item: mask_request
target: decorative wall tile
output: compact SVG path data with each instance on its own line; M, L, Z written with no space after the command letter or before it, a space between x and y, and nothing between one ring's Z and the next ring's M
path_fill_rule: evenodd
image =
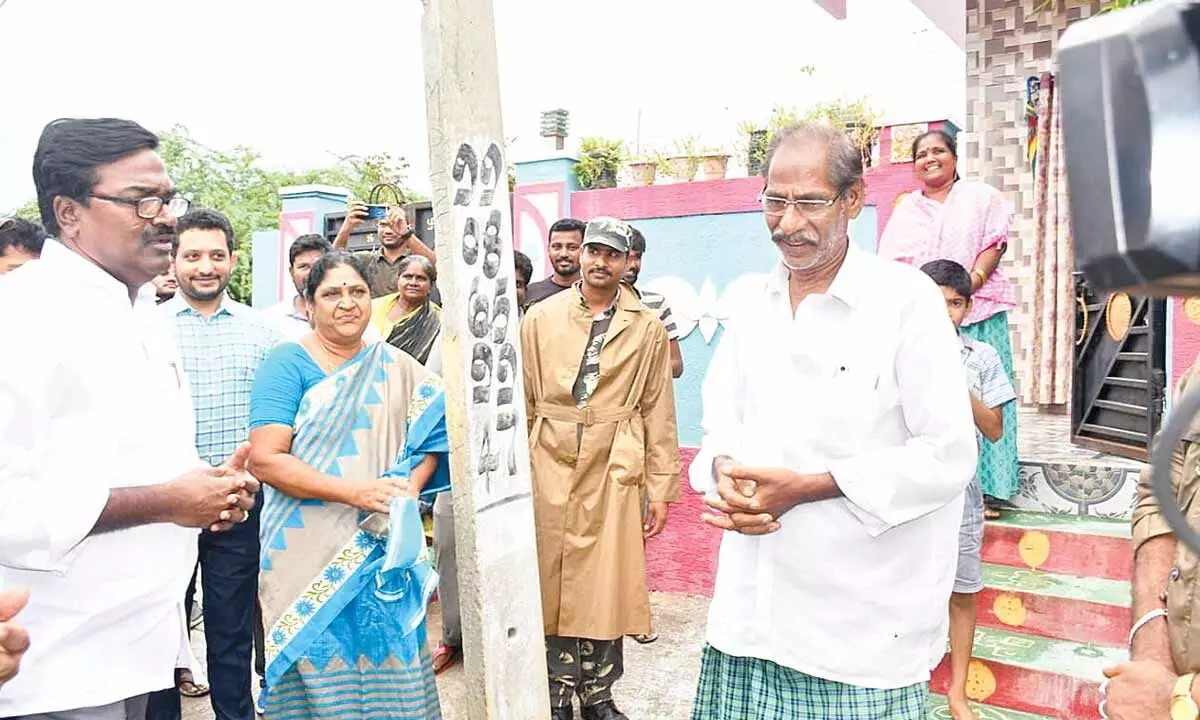
M1100 5L1099 0L986 0L966 5L967 39L967 92L966 125L959 146L965 149L960 160L966 175L986 181L1004 192L1014 207L1013 232L1003 266L1016 287L1017 306L1010 315L1015 368L1025 367L1032 339L1032 283L1034 279L1034 179L1025 159L1027 141L1024 122L1025 80L1030 76L1054 70L1053 55L1062 32L1070 22L1096 14Z

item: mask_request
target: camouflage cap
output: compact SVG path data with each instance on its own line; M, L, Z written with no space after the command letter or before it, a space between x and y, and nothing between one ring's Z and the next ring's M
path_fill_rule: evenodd
M633 229L628 224L621 220L610 217L597 217L587 222L582 245L598 244L610 247L622 253L629 253Z

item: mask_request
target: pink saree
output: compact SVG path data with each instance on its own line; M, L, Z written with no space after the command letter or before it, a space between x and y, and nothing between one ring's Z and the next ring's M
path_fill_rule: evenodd
M895 209L880 239L878 251L879 255L919 267L935 259L950 259L971 270L978 255L997 244L1007 241L1011 219L1011 207L998 190L984 183L971 180L957 180L943 203L931 200L919 192L910 193ZM1014 288L1001 267L997 269L974 295L972 310L963 325L972 325L1015 306Z

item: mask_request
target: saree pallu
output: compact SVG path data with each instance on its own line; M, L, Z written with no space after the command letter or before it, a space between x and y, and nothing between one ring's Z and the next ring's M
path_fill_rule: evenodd
M440 308L427 299L423 305L388 328L380 327L381 333L385 338L387 343L409 354L422 364L427 363L441 330L441 321ZM398 298L390 296L376 301L379 305L384 317L383 322L386 326L386 315Z
M424 538L414 498L396 498L390 514L366 513L342 503L296 499L267 487L261 521L261 598L266 629L266 717L275 720L370 718L441 718L425 631L425 608L437 576L422 558ZM449 488L443 394L440 379L394 348L379 342L308 390L301 401L295 422L291 454L312 467L347 483L386 476L405 477L429 453L440 454L438 470L423 492L431 495Z
M979 255L998 244L1006 243L1010 233L1012 210L1010 204L1001 193L985 183L964 179L956 181L943 203L929 199L919 190L908 194L895 208L879 240L878 251L879 256L904 262L919 268L929 261L941 259L953 260L969 272ZM996 314L1015 307L1015 290L1003 267L998 267L972 296L972 307L965 321L968 325L978 323Z

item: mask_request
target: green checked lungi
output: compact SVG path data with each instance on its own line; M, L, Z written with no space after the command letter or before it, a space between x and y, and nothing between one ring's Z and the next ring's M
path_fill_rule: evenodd
M762 659L729 656L706 645L703 650L701 671L691 720L924 720L929 685L925 682L897 689L876 689L853 686L811 676Z

